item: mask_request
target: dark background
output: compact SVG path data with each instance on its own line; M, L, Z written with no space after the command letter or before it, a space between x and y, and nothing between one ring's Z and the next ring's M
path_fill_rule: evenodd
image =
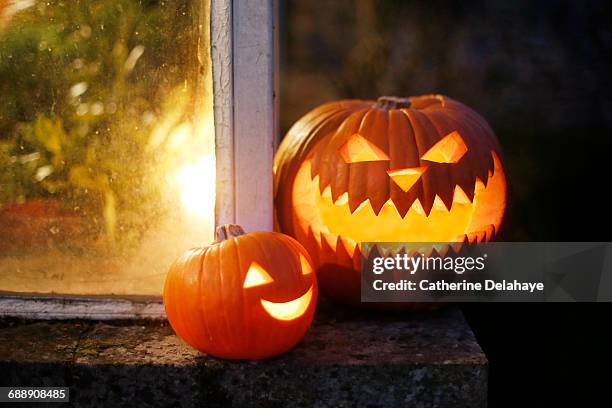
M610 241L610 180L612 156L612 3L604 1L469 1L350 0L322 1L294 0L281 3L281 128L283 133L302 115L323 102L345 98L373 99L382 95L404 96L437 93L448 95L477 110L489 121L503 146L510 184L509 205L500 239L510 241ZM573 404L586 406L608 390L600 386L610 377L604 361L612 356L612 310L608 304L470 304L462 307L490 361L490 407Z

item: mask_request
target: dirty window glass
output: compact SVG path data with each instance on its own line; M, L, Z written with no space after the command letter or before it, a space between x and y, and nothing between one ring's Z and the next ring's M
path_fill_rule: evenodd
M214 205L214 164L208 40L206 34L208 7L205 1L169 0L0 0L0 292L77 294L160 295L168 264L186 248L211 240Z

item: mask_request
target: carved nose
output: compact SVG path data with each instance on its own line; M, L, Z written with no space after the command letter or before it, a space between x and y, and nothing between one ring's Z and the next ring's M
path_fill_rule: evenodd
M423 173L427 170L427 166L409 168L388 170L387 173L392 180L405 192L409 191L415 183L419 180Z

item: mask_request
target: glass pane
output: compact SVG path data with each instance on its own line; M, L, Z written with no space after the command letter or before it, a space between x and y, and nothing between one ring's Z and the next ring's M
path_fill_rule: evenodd
M167 266L186 248L212 240L215 181L208 19L207 1L171 0L0 0L0 291L73 294L160 295Z

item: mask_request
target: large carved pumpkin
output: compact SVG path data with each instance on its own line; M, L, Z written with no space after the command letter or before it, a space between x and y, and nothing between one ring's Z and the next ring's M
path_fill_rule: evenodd
M465 105L440 94L406 98L383 97L375 101L345 100L322 105L302 117L290 130L279 148L274 163L276 220L281 231L295 237L310 253L316 266L321 290L326 295L337 300L354 303L359 301L361 242L478 242L491 239L500 226L506 205L506 182L499 144L492 130L483 118Z
M172 265L166 279L164 290L164 302L169 322L177 334L193 347L214 356L232 359L259 359L273 356L289 350L304 336L312 321L317 299L317 282L308 254L302 246L292 238L275 232L259 232L247 234L237 225L218 227L217 241L209 246L189 250Z

